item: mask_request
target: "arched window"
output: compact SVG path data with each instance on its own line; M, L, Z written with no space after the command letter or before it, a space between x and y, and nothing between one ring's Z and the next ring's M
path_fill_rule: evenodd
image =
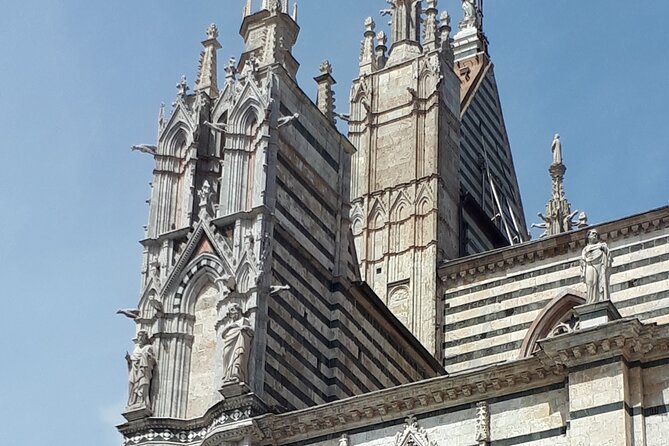
M521 347L519 357L522 358L530 356L539 348L537 341L546 338L566 333L572 331L577 328L578 323L573 308L577 306L585 304L585 296L581 293L574 290L568 289L563 291L548 304L537 317L529 328Z

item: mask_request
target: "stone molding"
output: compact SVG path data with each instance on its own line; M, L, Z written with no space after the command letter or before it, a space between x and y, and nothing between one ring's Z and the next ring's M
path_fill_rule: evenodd
M202 417L190 420L163 418L146 418L117 426L123 437L124 445L153 444L163 444L167 441L178 444L188 444L196 441L204 443L214 437L219 438L238 438L246 433L253 432L256 439L262 433L255 426L255 422L250 418L267 410L259 399L251 393L237 397L226 399L214 406Z
M609 242L659 230L669 227L669 205L655 210L614 221L573 231L483 253L444 263L438 268L438 273L441 280L452 286L474 282L483 273L502 272L518 265L523 265L564 253L574 253L580 256L580 252L587 242L586 234L589 230L597 229L603 241Z
M537 341L542 349L529 357L495 364L485 367L398 386L280 415L275 414L253 417L264 412L261 402L251 395L227 399L215 406L202 417L194 420L181 420L148 418L118 426L126 445L158 443L168 441L177 444L187 444L193 442L204 445L227 439L238 439L246 435L263 445L287 444L319 436L336 434L353 429L468 404L475 406L499 397L565 382L571 369L584 367L617 357L631 365L669 357L669 325L643 324L637 319L619 319L593 329L581 330Z

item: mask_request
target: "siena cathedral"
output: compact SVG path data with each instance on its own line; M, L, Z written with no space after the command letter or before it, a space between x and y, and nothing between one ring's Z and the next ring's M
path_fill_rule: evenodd
M128 399L119 430L126 446L270 446L669 445L669 206L592 226L584 213L573 212L562 185L565 174L560 137L555 134L548 173L553 189L539 224L543 236L530 240L483 24L482 0L461 0L464 19L455 25L435 0L390 0L381 14L391 21L389 33L378 31L371 16L363 23L358 77L352 82L347 115L335 112L333 67L325 60L316 72L317 97L307 97L295 79L299 64L291 52L299 34L297 7L284 0L246 1L240 32L244 42L243 54L225 63L218 77L218 29L212 24L206 31L195 84L180 81L172 111L160 113L157 143L132 146L155 159L148 222L144 239L140 297L137 308L118 311L135 322L134 346L128 354ZM336 120L347 122L348 135L339 132Z

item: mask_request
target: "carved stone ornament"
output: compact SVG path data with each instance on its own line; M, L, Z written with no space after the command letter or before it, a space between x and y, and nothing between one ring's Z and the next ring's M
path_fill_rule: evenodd
M147 332L142 330L137 333L135 340L136 345L132 354L126 353L126 358L129 374L129 395L127 407L127 411L132 411L144 409L151 412L152 408L151 401L151 385L155 367L156 367L156 357Z
M599 233L594 229L588 231L588 243L583 249L580 261L581 271L581 275L586 285L587 297L585 302L589 304L610 300L609 289L609 277L612 264L612 260L608 246L605 242L600 241Z
M489 406L487 402L483 401L478 403L477 404L476 439L477 442L484 443L490 441L490 423Z
M233 304L227 312L225 327L222 332L223 346L223 361L224 373L223 380L224 384L233 382L248 383L248 364L251 342L254 334L249 320L245 317L239 304Z
M415 417L412 415L405 419L405 426L403 431L396 434L395 439L394 446L436 446L436 442L429 440L426 430L420 427L419 426Z

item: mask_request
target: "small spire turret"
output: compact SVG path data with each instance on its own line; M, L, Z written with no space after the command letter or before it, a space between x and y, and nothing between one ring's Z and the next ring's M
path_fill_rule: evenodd
M332 75L332 67L329 61L325 59L320 66L320 74L314 78L318 86L316 103L318 108L326 117L330 122L335 123L335 94L332 87L336 82Z
M428 50L434 50L438 48L439 44L439 36L437 18L438 11L437 8L437 0L427 0L427 8L425 12L426 17L425 22L425 28L424 47Z
M195 91L205 93L211 98L218 97L217 76L217 51L222 47L218 41L218 30L215 24L211 24L207 30L207 39L201 42L204 48L201 54L198 75L195 86Z
M375 32L375 21L369 16L364 23L365 28L364 37L362 43L361 53L359 67L360 65L360 74L368 74L375 70L374 44Z

